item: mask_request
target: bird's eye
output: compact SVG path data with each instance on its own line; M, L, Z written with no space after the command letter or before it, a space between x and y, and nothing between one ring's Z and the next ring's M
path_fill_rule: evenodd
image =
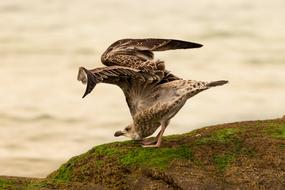
M130 129L131 128L126 128L126 131L129 131Z

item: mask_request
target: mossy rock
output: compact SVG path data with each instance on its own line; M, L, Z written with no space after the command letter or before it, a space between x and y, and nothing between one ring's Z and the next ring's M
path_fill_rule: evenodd
M186 134L166 136L163 141L162 147L158 148L143 148L137 143L133 141L117 142L97 146L83 154L72 158L57 170L44 179L27 179L20 181L16 178L11 179L6 177L0 177L0 189L78 189L190 189L234 189L285 189L285 140L284 136L285 124L285 118L272 120L240 122L213 126L198 129Z

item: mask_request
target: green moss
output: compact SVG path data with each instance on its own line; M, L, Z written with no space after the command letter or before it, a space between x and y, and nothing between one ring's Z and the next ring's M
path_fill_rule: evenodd
M58 170L55 176L54 177L55 180L66 181L70 181L72 171L74 166L77 161L84 157L87 153L83 154L82 155L71 158L67 163L62 165Z
M34 181L29 184L25 187L25 190L31 190L48 189L58 189L57 187L66 185L68 183L61 181L57 180L53 180L47 179L49 180L43 179L45 180L40 180Z
M190 148L185 146L176 147L172 148L143 148L139 145L136 144L132 141L128 141L121 143L116 142L114 143L101 145L93 148L88 154L93 154L99 156L106 156L115 159L124 166L150 166L160 168L164 168L168 165L171 160L176 159L192 159L192 152ZM64 166L58 171L60 178L58 179L68 179L69 177L70 170L68 166ZM100 168L104 161L96 160L99 162L94 163ZM130 145L132 146L125 146Z
M13 184L13 182L9 180L5 179L1 179L0 177L0 189L4 189L12 186Z
M0 189L7 190L27 190L27 186L29 182L27 181L20 181L15 178L16 179L12 179L2 178L0 176Z
M223 154L214 156L213 159L214 163L216 167L219 171L223 171L228 167L231 162L235 160L235 156L232 154L230 154L226 153L228 154Z
M236 158L241 157L248 157L253 158L256 154L256 152L253 147L248 147L248 146L243 144L243 142L240 138L236 137L231 137L230 139L226 140L227 142L228 143L224 145L228 148L224 149L223 153L217 154L213 156L213 160L214 164L218 171L224 171ZM221 141L219 142L223 142L225 141Z
M181 174L180 167L187 167L197 169L198 177L194 180L199 180L202 172L204 180L208 176L216 178L220 180L224 180L224 171L231 171L232 167L238 160L247 159L249 163L240 167L253 167L256 160L263 159L263 154L267 153L267 149L272 155L272 163L283 158L281 152L285 151L285 122L282 120L273 120L235 123L227 125L219 125L212 128L206 128L193 131L189 133L164 137L165 144L160 148L142 148L139 143L132 141L117 142L96 146L86 153L79 156L74 157L47 178L43 179L16 178L8 177L0 177L0 190L27 190L50 189L84 189L91 188L90 184L98 184L111 189L115 187L126 189L125 185L129 179L135 176L143 175L141 169L148 167L162 170L156 174L159 180L164 178L164 170L175 165L175 172L173 176ZM268 166L268 159L263 165L253 168L259 171ZM259 147L261 137L264 143L262 147ZM199 133L201 136L194 136ZM279 181L283 179L281 175ZM274 143L275 147L271 147ZM278 172L282 171L282 167ZM272 172L277 172L273 169Z
M118 145L118 143L113 143L109 144L106 144L95 147L94 152L95 153L100 155L109 156L114 156L119 154L120 152L119 148L117 147L113 147L114 145Z
M225 129L221 129L215 132L209 136L201 138L196 141L196 144L207 144L215 142L222 143L226 143L230 140L231 140L234 135L238 132L238 129L234 128L227 128Z
M97 167L101 167L102 166L104 162L101 160L96 160L95 164Z
M26 188L26 190L37 190L48 186L46 184L45 182L33 182L35 183L30 183Z
M231 141L232 145L232 149L230 153L231 154L238 156L246 156L251 157L255 156L256 152L253 147L251 147L244 145L240 138L236 137L234 138L232 138Z
M65 164L59 168L59 169L56 176L55 175L54 179L65 181L69 181L71 177L72 165L70 163L66 163L68 164Z
M267 131L272 137L280 139L285 139L285 126L284 122L283 124L270 123L272 124L269 124L269 129L268 127Z
M70 181L71 177L71 175L75 166L78 162L82 160L86 157L90 155L93 150L92 148L91 150L85 153L78 156L76 156L72 158L66 163L64 164L58 169L56 173L53 177L53 179L58 181L61 182L61 181L66 182Z
M138 148L134 150L129 152L121 157L120 159L120 163L125 166L149 166L163 169L164 168L169 165L169 162L175 159L186 159L190 160L193 159L193 155L191 150L190 148L185 146L180 146L182 147L168 148L161 148L157 149L145 148Z
M100 145L93 148L86 153L72 158L66 163L61 166L54 174L50 176L51 178L52 179L63 182L67 182L71 181L72 175L74 172L74 168L78 167L82 168L80 170L82 174L84 177L84 173L88 172L89 166L89 165L84 164L85 161L93 157L99 156L104 156L117 159L123 153L121 152L126 150L126 148L119 149L121 148L118 146L124 146L129 143L127 140L128 143L118 143L118 142L107 144ZM96 162L92 162L95 166L99 168L103 165L104 161L97 159ZM82 165L80 162L82 162L83 161Z
M182 135L170 135L162 138L164 139L162 140L167 141L175 141L181 139Z

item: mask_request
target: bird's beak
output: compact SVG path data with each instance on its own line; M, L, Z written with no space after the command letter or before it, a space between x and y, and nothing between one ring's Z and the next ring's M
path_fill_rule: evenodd
M116 132L115 132L114 136L117 137L122 136L124 133L122 131L118 131Z

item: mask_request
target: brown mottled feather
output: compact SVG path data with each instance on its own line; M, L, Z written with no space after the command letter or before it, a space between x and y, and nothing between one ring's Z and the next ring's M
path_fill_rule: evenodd
M133 68L137 68L142 62L153 60L154 57L152 51L161 51L179 49L198 48L203 46L197 43L190 42L178 40L168 39L162 39L148 38L146 39L125 39L119 40L113 43L103 54L101 58L102 63L107 66L116 65L125 66Z
M152 135L161 124L163 120L164 121L169 122L171 118L175 116L177 112L181 109L188 99L203 91L215 86L219 86L227 83L227 81L221 80L223 81L206 82L190 80L177 80L166 83L156 86L150 93L157 99L147 99L152 102L151 106L147 107L143 110L139 112L133 117L134 121L134 125L139 135L143 138Z
M104 67L98 68L91 70L87 70L86 68L82 67L79 68L77 79L83 83L87 83L86 90L83 96L83 98L91 92L98 83L107 83L116 85L120 87L125 92L129 91L134 88L140 88L141 85L151 83L155 84L161 81L161 77L158 77L159 73L155 72L153 74L151 73L142 72L141 70L120 66L110 66L108 67Z

